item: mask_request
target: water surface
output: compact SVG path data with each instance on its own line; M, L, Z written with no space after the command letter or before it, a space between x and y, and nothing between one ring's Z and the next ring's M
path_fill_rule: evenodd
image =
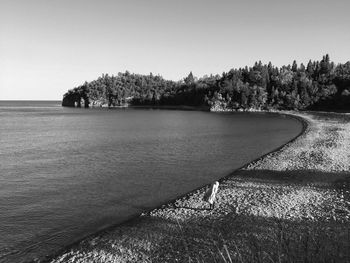
M235 169L288 141L299 133L302 127L300 122L294 119L273 114L233 113L218 113L186 111L134 109L122 110L61 108L58 102L8 102L0 101L0 262L24 262L50 254L78 239L105 227L118 223L198 187L211 182L228 174Z

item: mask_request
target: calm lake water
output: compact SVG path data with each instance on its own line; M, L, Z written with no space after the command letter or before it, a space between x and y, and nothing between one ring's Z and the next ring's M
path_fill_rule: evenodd
M288 141L299 133L302 127L301 123L294 119L273 114L233 113L217 113L190 111L131 109L123 110L62 108L59 102L0 102L0 262L26 262L55 252L59 249L87 235L111 225L116 224L198 187L227 175L235 169Z

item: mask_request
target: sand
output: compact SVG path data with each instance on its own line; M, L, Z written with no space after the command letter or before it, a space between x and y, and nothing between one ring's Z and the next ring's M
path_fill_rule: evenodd
M284 112L302 119L308 124L303 134L277 151L273 152L235 172L220 183L216 206L212 211L202 200L206 187L162 207L154 210L126 223L87 238L51 259L51 263L66 262L294 262L298 261L309 262L350 262L350 114Z

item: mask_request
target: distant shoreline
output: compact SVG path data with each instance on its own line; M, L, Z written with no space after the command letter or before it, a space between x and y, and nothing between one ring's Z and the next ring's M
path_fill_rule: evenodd
M208 106L196 106L178 105L131 105L124 108L138 109L156 109L175 110L194 111L210 111L210 107ZM122 108L124 107L114 107L116 108ZM113 108L113 107L111 108L112 110Z

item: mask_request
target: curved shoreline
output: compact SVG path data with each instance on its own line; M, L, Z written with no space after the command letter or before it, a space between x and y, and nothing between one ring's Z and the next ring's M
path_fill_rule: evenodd
M68 245L63 247L55 253L47 256L38 262L50 262L64 253L80 244L82 242L90 238L93 238L101 235L119 227L130 224L137 221L142 215L150 214L154 211L163 209L170 206L174 206L177 201L187 199L191 196L199 193L204 191L211 184L206 184L198 187L186 193L164 202L164 203L149 210L145 210L145 211L135 216L132 216L120 223L115 224L99 230L91 234L85 236L73 242ZM294 137L287 142L278 147L251 161L235 169L227 175L217 180L221 183L236 175L238 172L263 159L269 155L273 154L281 150L285 147L292 143L302 135L306 132L309 124L307 120L300 116L296 115L292 112L285 112L281 111L279 112L273 111L275 112L252 112L255 113L259 113L280 115L298 120L302 125L301 131Z
M276 114L284 116L298 120L302 125L302 128L300 132L293 138L287 142L267 153L251 161L236 169L228 175L218 180L221 182L236 174L239 170L245 169L251 165L258 162L263 159L270 155L275 153L281 150L285 147L292 143L296 140L301 136L305 134L309 126L309 125L308 121L300 116L294 115L293 113L289 112L269 112L269 114Z

